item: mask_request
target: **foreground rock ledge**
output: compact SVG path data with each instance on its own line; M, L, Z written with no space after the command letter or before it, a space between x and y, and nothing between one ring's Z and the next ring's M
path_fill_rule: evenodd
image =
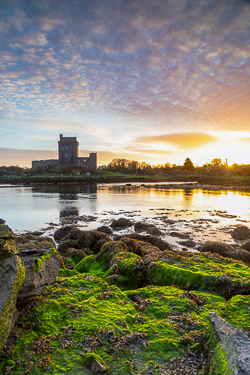
M0 351L4 345L13 325L13 318L16 308L16 301L18 292L20 288L23 283L25 276L25 268L24 268L20 258L17 256L13 256L5 260L0 261L0 292L1 290L0 299Z
M213 312L210 312L209 314L211 329L212 327L212 340L215 345L216 340L218 345L216 345L212 355L212 362L214 362L216 369L218 374L225 375L250 375L250 340L242 331L238 329L234 329L230 324Z

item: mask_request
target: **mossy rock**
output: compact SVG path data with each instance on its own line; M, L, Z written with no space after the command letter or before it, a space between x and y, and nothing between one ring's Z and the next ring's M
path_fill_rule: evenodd
M9 334L12 326L12 319L14 312L16 309L16 302L18 293L24 281L26 271L21 261L20 257L16 256L12 257L0 262L0 272L1 288L0 311L0 350L2 349Z
M141 244L137 241L131 238L124 238L123 237L122 242L126 245L128 253L129 252L131 252L142 257L146 254L143 248L142 244Z
M214 311L225 319L236 328L250 328L250 316L248 311L250 296L237 296L228 301L218 295L202 292L187 292L171 286L150 286L134 290L123 292L116 286L110 287L103 279L89 274L76 274L70 277L58 277L57 282L49 287L37 297L19 306L21 313L16 333L16 341L12 353L3 352L2 360L0 364L0 373L4 372L8 359L20 364L11 370L12 375L22 375L29 367L31 375L54 374L62 374L66 372L72 374L86 374L83 364L89 365L94 357L101 363L107 364L111 375L138 373L144 371L153 359L156 374L161 365L167 366L169 360L182 357L192 347L199 356L199 350L206 351L206 332L208 328L209 317L209 311ZM132 372L131 363L136 367ZM31 355L34 361L29 361Z
M91 353L86 353L83 358L83 364L88 368L90 368L92 363L95 361L97 361L107 368L108 369L107 365L106 364L100 355L99 355L94 352L89 352Z
M157 255L152 262L145 256L144 261L148 263L149 269L149 282L156 285L173 285L186 289L191 289L204 290L218 293L228 298L238 294L250 294L250 269L243 262L221 257L220 255L207 253L202 255L197 253L193 253L181 251L171 251L159 254L157 262Z
M117 280L117 286L125 288L131 288L135 289L141 286L146 282L147 284L147 276L145 276L145 266L144 262L141 257L133 253L129 252L119 252L112 258L109 276L112 276L112 274L119 275L119 277Z
M88 273L90 270L91 264L92 266L95 262L95 258L94 255L90 255L92 256L88 256L83 259L76 265L74 269L76 271L80 273Z
M218 254L224 257L242 261L247 264L250 265L250 252L245 250L244 249L243 247L235 248L230 245L221 242L217 242L209 241L200 246L199 249L200 252L208 252Z
M105 266L107 268L110 266L112 259L116 254L122 252L126 252L127 250L126 244L120 241L111 241L107 243L106 243L103 245L101 250L97 256L96 255L96 260L98 260L102 262Z
M172 246L168 243L160 238L156 237L152 235L144 235L137 233L133 233L131 234L119 236L115 236L114 239L118 241L121 240L126 237L126 238L130 238L140 241L146 242L156 247L160 250L162 251L167 250L173 250Z
M73 260L74 264L78 264L80 261L86 257L86 253L85 255L84 251L77 249L73 248L69 248L67 251L66 256L71 258Z

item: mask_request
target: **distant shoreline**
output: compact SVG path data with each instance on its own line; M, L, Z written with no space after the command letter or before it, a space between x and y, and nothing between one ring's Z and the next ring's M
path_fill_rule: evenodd
M213 190L227 190L245 192L250 192L250 178L248 177L240 178L232 176L228 177L198 177L192 176L188 177L165 177L143 176L100 176L95 175L91 176L74 176L36 177L38 176L30 177L18 177L0 178L0 186L8 184L15 186L26 186L49 185L72 184L89 184L112 183L158 183L158 185L149 185L159 189L181 189L190 190L194 189ZM161 183L171 182L171 185L159 185ZM188 183L186 184L174 184L179 182Z

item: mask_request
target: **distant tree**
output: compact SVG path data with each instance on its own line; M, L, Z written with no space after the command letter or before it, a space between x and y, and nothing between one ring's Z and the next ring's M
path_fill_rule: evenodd
M186 158L185 163L184 161L183 169L188 171L194 169L194 167L192 161L191 162L190 158Z
M217 167L222 165L222 161L221 158L216 158L211 161L211 165Z

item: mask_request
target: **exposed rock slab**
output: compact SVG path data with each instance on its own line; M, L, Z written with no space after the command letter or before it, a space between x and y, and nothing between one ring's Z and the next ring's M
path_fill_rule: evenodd
M221 348L222 346L224 352L227 353L228 361L228 365L229 369L233 375L250 375L250 340L240 329L235 329L225 337L221 343Z
M25 275L25 269L22 264L21 259L17 256L13 256L0 262L0 351L4 345L7 338L12 328L15 314L16 306L15 307L18 292L20 288L24 281Z
M242 331L238 329L234 329L228 322L221 318L214 312L210 312L209 315L210 321L210 325L212 329L213 337L213 344L215 347L212 356L212 361L216 364L217 368L218 374L246 375L250 375L250 340ZM221 361L224 364L221 367Z
M55 282L57 276L60 269L60 258L58 254L54 248L53 248L43 250L41 249L34 249L22 250L18 253L26 269L26 273L25 280L18 294L18 299L22 299L30 297L36 295L40 292L47 286Z
M229 333L233 331L233 327L225 320L221 318L214 312L209 312L209 315L210 323L214 336L214 338L216 342L217 343L223 340Z

